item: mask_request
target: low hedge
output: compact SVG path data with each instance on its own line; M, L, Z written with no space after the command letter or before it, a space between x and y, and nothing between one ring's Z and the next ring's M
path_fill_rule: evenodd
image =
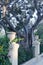
M8 51L9 45L9 39L5 36L2 38L0 38L0 65L11 65L11 64L8 57L7 57L9 50Z
M20 46L18 54L18 65L19 65L29 60L33 57L32 50L28 51L27 51L22 47L24 46Z

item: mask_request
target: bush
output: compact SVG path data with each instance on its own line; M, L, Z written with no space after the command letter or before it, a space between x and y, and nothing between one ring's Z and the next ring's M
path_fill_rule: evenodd
M32 50L30 50L30 52L25 50L22 45L21 47L20 45L18 56L19 54L18 59L18 65L19 65L29 60L33 57Z
M5 36L2 38L0 38L0 65L11 65L11 64L7 56L8 55L9 49L8 50L9 46L9 39Z
M43 44L40 44L40 55L43 51Z

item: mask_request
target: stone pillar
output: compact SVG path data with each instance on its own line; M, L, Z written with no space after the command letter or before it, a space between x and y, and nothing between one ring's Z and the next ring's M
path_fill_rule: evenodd
M14 42L12 42L9 47L9 51L8 55L10 58L9 59L12 64L13 65L18 65L18 52L19 44L18 44ZM10 40L10 42L15 38L16 34L15 32L8 32L8 37Z
M38 40L38 36L36 36L36 40L34 42L33 40L33 44L34 50L33 48L34 56L37 57L40 53L40 42Z
M14 43L13 41L12 46L12 50L8 52L11 52L10 56L11 54L11 59L12 65L18 65L18 51L19 45Z

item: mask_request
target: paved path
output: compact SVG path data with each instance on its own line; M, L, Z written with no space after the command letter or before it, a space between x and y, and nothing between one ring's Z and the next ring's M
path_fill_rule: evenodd
M43 54L39 55L38 57L34 58L29 61L28 61L25 63L21 65L43 65Z

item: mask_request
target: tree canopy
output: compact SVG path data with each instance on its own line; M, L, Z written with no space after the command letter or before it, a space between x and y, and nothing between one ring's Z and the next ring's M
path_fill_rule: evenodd
M37 0L15 0L11 2L10 0L9 4L6 4L4 5L3 0L2 1L0 5L0 12L2 17L0 18L0 23L1 21L4 21L4 24L6 24L7 23L9 26L10 29L12 29L14 31L18 30L26 26L27 24L29 29L31 29L33 27L34 28L42 20L43 17L43 1L39 1L39 0L37 1ZM4 11L2 9L2 7L6 5L6 14L5 14L5 17L2 16L3 12L1 13L1 11ZM2 3L3 3L3 4ZM8 26L7 27L8 27Z

